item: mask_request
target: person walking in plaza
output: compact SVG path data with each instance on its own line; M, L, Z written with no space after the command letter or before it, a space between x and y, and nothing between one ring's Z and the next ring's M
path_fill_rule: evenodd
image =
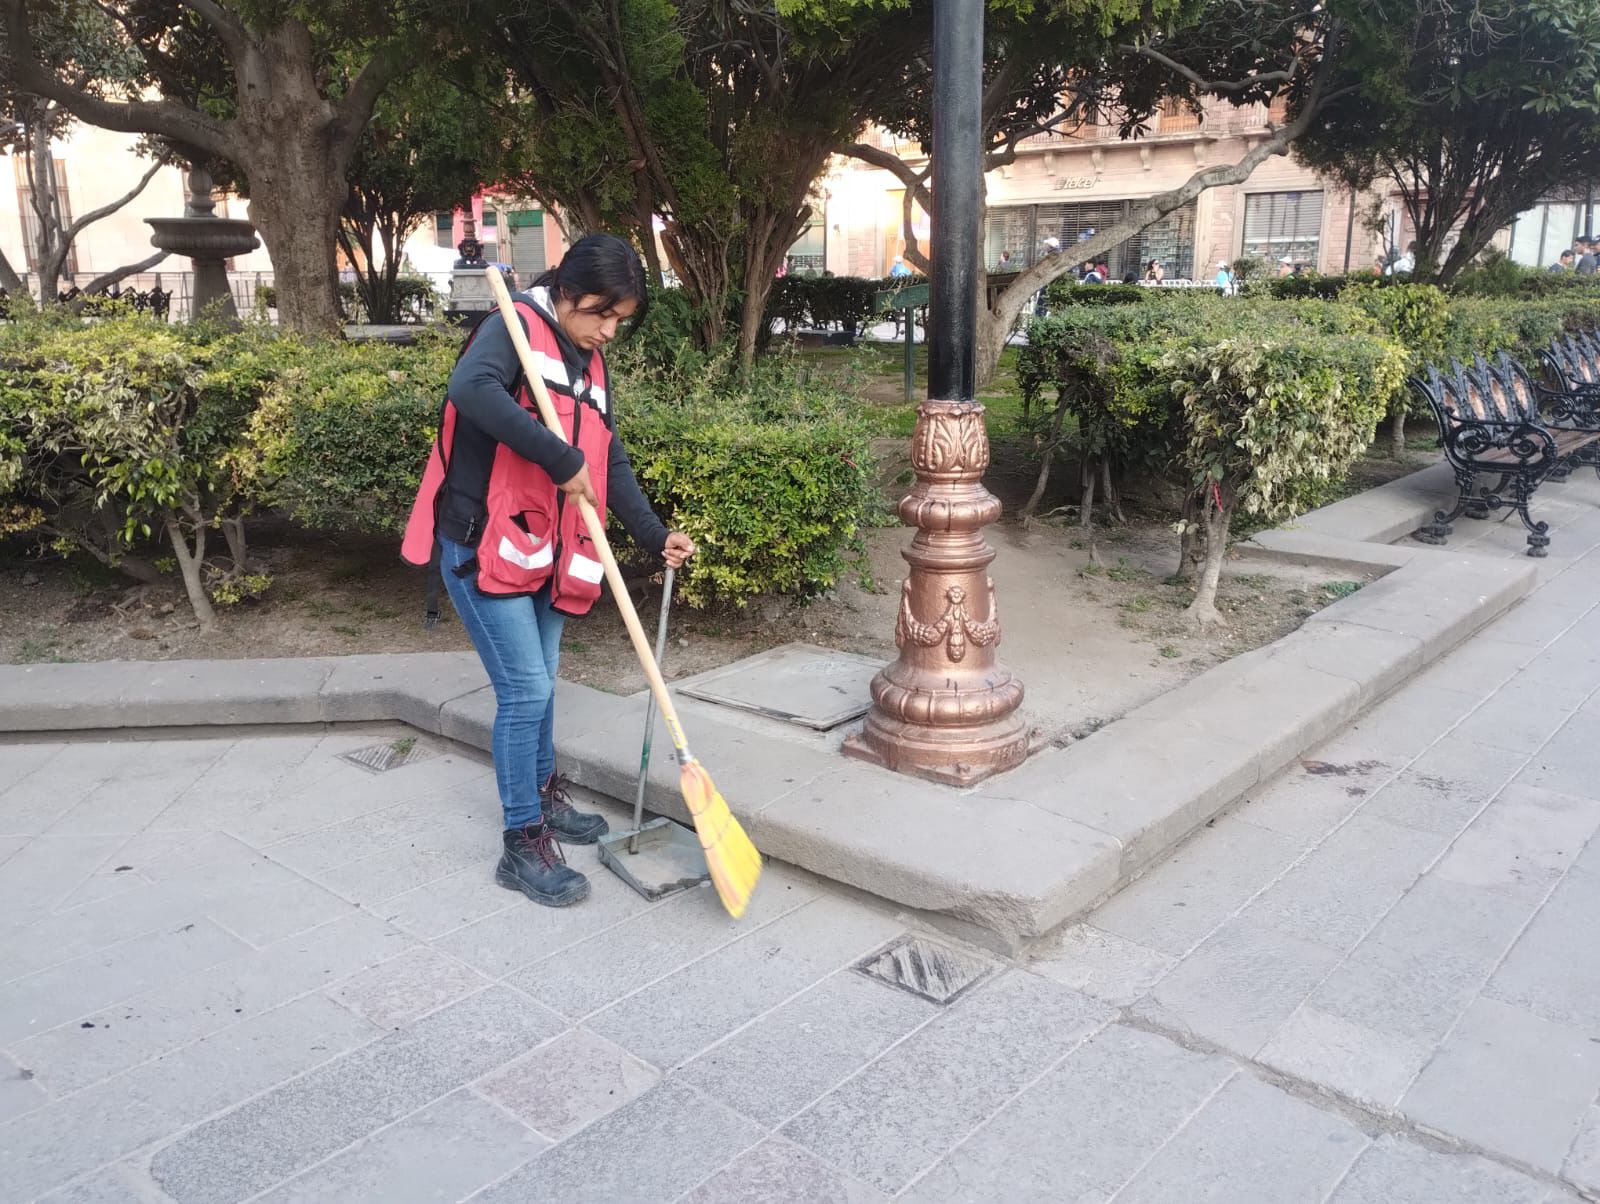
M1580 276L1593 276L1600 267L1600 262L1595 253L1595 239L1588 234L1575 239L1575 247L1577 254L1577 261L1575 267L1576 274Z
M497 701L491 748L504 828L495 881L542 904L563 907L587 896L588 879L565 862L561 844L594 844L609 828L604 818L574 809L555 770L554 695L562 630L567 617L584 614L600 596L603 569L579 516L578 496L615 515L637 545L677 568L696 552L692 540L662 523L641 491L615 427L616 401L602 351L626 327L641 320L649 303L644 269L631 244L611 234L590 234L514 301L571 443L546 428L538 416L506 324L493 312L476 329L451 374L439 432L407 528L402 555L414 564L436 557L445 589L488 673Z

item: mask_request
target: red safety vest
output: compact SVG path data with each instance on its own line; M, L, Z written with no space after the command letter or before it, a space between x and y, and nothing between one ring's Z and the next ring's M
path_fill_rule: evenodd
M570 503L543 469L500 444L495 448L485 499L485 514L477 533L476 588L493 597L531 595L551 583L553 608L572 616L585 614L600 595L604 569L576 503ZM583 452L600 510L604 514L611 433L601 409L607 385L603 358L597 350L591 358L587 382L570 382L555 335L535 308L519 298L515 304L567 439ZM432 447L404 535L401 557L414 565L428 565L434 552L437 497L448 475L458 413L448 398L442 410L440 433ZM542 420L528 386L522 383L516 398L537 422ZM484 321L501 320L493 312Z

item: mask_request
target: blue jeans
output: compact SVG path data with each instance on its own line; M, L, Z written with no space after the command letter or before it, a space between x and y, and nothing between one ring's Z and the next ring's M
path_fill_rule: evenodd
M497 703L492 739L492 755L506 829L540 824L539 786L554 772L554 693L564 615L552 608L548 586L532 597L493 598L477 591L475 572L461 578L452 570L474 558L476 550L441 536L441 571L447 593L490 677Z

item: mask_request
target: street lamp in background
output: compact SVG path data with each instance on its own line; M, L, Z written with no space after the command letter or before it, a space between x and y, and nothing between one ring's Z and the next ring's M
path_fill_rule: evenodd
M1023 696L1023 684L997 661L1000 630L994 587L986 571L995 556L980 532L1000 515L1000 502L980 484L990 459L982 405L974 399L982 173L982 118L983 0L935 0L933 47L933 194L928 399L920 405L910 451L917 482L899 504L898 514L917 533L903 554L911 569L902 589L895 631L898 658L873 678L873 705L861 733L846 740L845 753L909 774L962 786L1018 765L1028 753L1027 731L1017 711Z

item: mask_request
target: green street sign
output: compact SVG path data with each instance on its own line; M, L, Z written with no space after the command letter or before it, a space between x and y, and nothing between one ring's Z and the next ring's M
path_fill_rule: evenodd
M881 291L876 294L876 304L879 310L922 308L930 303L930 284L911 285L901 289Z

